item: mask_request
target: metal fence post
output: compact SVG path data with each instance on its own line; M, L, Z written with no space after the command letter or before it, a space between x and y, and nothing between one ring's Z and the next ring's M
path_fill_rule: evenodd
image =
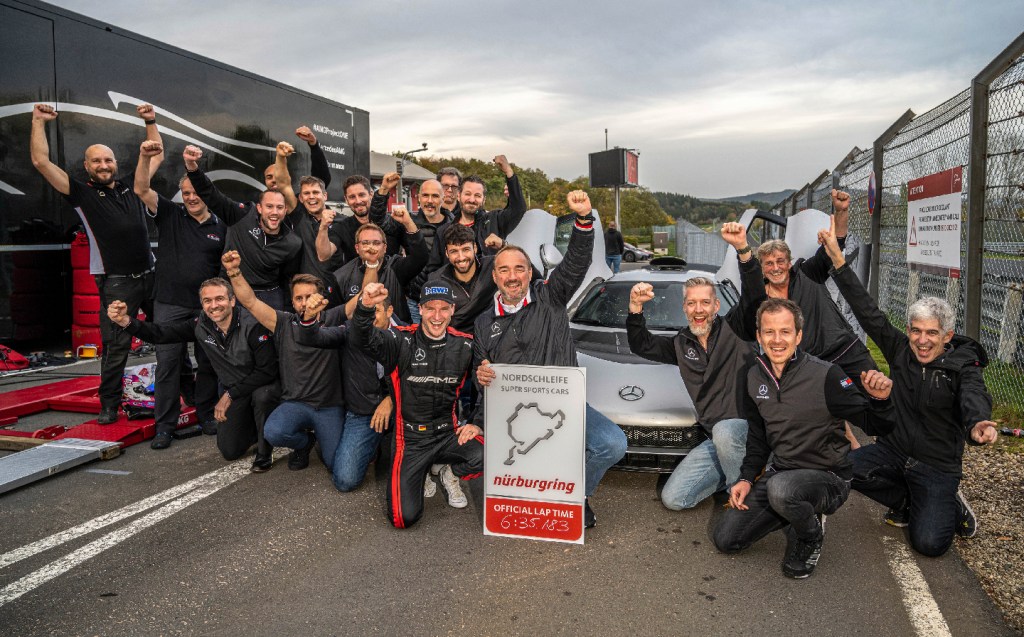
M871 296L877 300L879 298L878 281L880 275L881 231L883 208L883 199L884 183L883 179L884 153L884 146L908 123L915 117L913 111L909 109L898 119L873 143L873 171L875 175L876 191L876 201L875 210L871 220L871 240L872 246L868 289Z
M972 80L971 96L970 164L968 173L967 238L966 269L967 273L964 324L966 335L977 340L980 338L983 273L983 265L985 206L985 194L987 181L989 105L989 87L1024 51L1024 33L1022 33Z

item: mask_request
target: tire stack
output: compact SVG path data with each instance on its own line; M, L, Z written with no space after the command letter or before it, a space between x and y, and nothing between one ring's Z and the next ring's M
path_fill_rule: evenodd
M71 244L72 288L72 322L71 329L72 351L77 354L81 345L92 345L96 347L97 355L101 354L102 344L99 319L101 306L100 299L93 275L90 274L89 265L90 256L88 239L86 233L77 233Z

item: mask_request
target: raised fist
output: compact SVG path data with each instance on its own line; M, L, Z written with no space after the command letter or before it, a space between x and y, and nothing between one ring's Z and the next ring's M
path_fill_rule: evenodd
M155 119L155 111L154 107L150 104L146 103L137 105L136 109L138 114L142 119L147 121Z
M493 161L498 168L507 176L505 177L511 177L513 174L513 170L505 155L498 155L494 157Z
M576 190L567 194L567 201L569 208L579 216L585 216L591 212L592 208L588 194L582 190Z
M504 241L494 233L489 234L484 242L485 247L497 250L504 246Z
M304 320L309 321L316 317L321 312L328 306L328 300L318 293L314 293L306 299L304 307Z
M329 228L333 222L335 218L337 213L333 209L325 208L321 213L320 227L325 228Z
M385 174L382 179L381 189L384 193L388 193L396 187L401 179L400 175L396 172L392 171Z
M845 214L849 212L850 200L850 195L846 192L834 189L831 192L833 208L835 214Z
M203 152L199 147L192 145L185 146L183 153L183 157L187 171L194 171L198 169L198 161L203 157Z
M361 302L364 307L373 308L387 298L388 292L384 285L378 282L367 284L362 293Z
M32 116L33 120L51 121L57 118L57 111L51 106L47 104L36 104L33 109Z
M140 155L147 157L151 157L159 155L163 152L163 147L160 142L147 140L143 142L140 147Z
M721 237L731 246L738 250L747 246L746 228L742 223L734 222L725 222L721 229Z
M629 303L631 307L642 308L643 305L654 298L653 286L645 282L641 282L634 285L630 292Z
M295 130L295 135L311 146L316 145L317 143L317 139L315 135L308 126L301 126Z
M276 152L278 156L288 157L294 154L295 150L293 146L287 142L282 141L277 144L276 148Z
M861 378L864 389L872 398L883 400L888 398L891 392L893 382L880 371L876 370L870 370L861 372Z
M108 305L107 312L108 318L114 323L121 327L127 327L130 322L130 318L127 313L127 305L122 301L115 300Z
M221 260L226 272L231 273L235 271L240 267L241 259L239 252L232 250L226 252L222 255Z

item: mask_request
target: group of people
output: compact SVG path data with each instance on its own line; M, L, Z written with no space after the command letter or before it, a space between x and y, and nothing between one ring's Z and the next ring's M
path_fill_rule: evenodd
M631 351L652 361L676 365L709 438L685 457L663 486L662 501L671 510L687 509L718 493L730 504L714 526L713 539L720 552L741 551L772 531L785 529L788 543L781 570L791 578L810 576L820 558L826 516L835 512L854 489L887 506L886 523L908 528L911 545L923 555L940 556L949 549L955 536L972 537L978 521L959 488L964 445L995 442L997 434L982 373L988 358L979 343L953 332L955 316L946 300L924 296L909 307L906 334L893 327L846 263L844 252L850 201L848 193L834 191L830 229L818 232L819 249L811 258L794 263L790 249L782 240L765 241L753 252L741 223L724 223L721 235L735 250L741 275L741 298L723 317L714 281L696 276L685 281L684 307L689 324L673 337L654 335L647 329L642 307L655 296L651 285L639 282L631 291L626 331ZM891 378L878 371L864 343L856 337L823 284L832 277L865 331L876 342L889 364ZM849 424L879 438L875 443L861 446Z
M460 483L478 476L483 470L483 388L494 378L490 364L577 365L565 308L582 281L592 260L594 216L586 192L571 192L567 201L577 217L565 260L543 282L524 249L505 243L527 210L512 164L501 154L493 161L505 175L508 203L502 210L484 210L485 183L447 167L418 187L419 212L388 203L400 175L387 173L376 190L365 176L349 176L341 186L351 215L342 215L326 206L330 171L314 134L304 125L295 134L310 147L311 175L300 177L296 194L287 163L295 148L287 142L277 143L275 162L263 172L267 188L252 201L235 201L221 192L201 168L202 150L190 145L183 150L184 173L179 182L181 205L152 189L152 178L165 157L154 108L144 104L137 109L146 129L133 179L119 178L113 151L98 143L85 149L86 182L78 181L50 161L45 124L58 116L52 106L37 104L33 112L31 145L33 165L76 209L90 239L93 272L104 308L100 425L119 419L120 382L132 335L157 345L155 450L170 447L180 412L182 388L193 374L186 343L195 343L194 403L204 432L215 436L224 459L239 459L254 447L253 473L271 469L273 447L289 447L288 468L305 469L315 447L340 492L358 488L373 457L388 467L387 516L395 528L409 527L421 517L424 499L436 493L435 475L452 506L462 508L469 503ZM605 416L587 408L585 524L597 523L589 501L604 473L625 455L626 435ZM160 231L156 256L150 251L149 218ZM152 301L150 320L139 320L137 311Z
M387 202L400 177L387 173L376 190L363 175L346 178L342 188L350 217L326 207L330 170L311 130L301 126L295 133L309 147L312 175L300 177L296 194L287 163L295 147L281 141L256 201L234 201L219 191L200 166L202 151L193 145L184 149L179 205L152 189L150 180L165 157L155 112L148 104L137 107L146 129L133 180L119 178L113 151L99 144L85 149L85 183L50 162L45 125L58 115L44 103L32 111L32 164L77 210L91 240L92 269L107 316L102 324L101 424L117 421L122 373L132 335L157 345L155 450L170 446L181 406L179 394L193 374L185 344L195 342L194 400L205 433L214 434L224 459L241 458L255 445L254 473L271 469L273 447L289 447L288 468L303 470L316 446L339 491L356 489L377 454L387 470L387 518L398 529L415 524L439 481L452 507L467 506L460 484L483 471L484 389L495 379L492 363L577 366L566 309L592 262L595 218L586 192L569 192L567 203L576 216L565 257L545 281L524 250L505 241L527 212L519 181L504 155L493 160L506 176L508 203L502 210L484 210L484 181L447 167L419 187L417 213ZM641 282L631 290L627 331L631 351L653 361L677 365L708 437L672 473L661 492L665 507L684 510L713 495L731 504L715 525L714 542L724 552L740 551L772 531L785 528L788 538L783 573L796 579L810 575L820 556L826 515L836 512L853 488L888 506L887 523L908 527L913 548L926 555L944 554L956 534L972 536L977 521L959 490L964 443L991 443L997 436L981 372L988 359L978 343L953 333L953 313L943 300L926 296L910 307L906 335L891 326L844 260L850 197L834 190L832 227L819 233L819 252L795 264L784 241L766 241L753 252L742 224L725 223L721 234L736 252L742 279L742 299L723 316L714 281L692 277L685 284L684 310L689 324L673 337L654 335L646 327L642 306L655 297L653 287ZM605 472L626 454L626 438L617 424L586 406L585 526L597 524L589 501ZM891 379L878 371L864 343L854 334L823 285L831 277L889 362ZM149 248L148 219L160 232L156 257ZM879 439L861 447L850 424ZM139 321L137 309L151 300L153 320ZM605 239L621 251L618 231Z

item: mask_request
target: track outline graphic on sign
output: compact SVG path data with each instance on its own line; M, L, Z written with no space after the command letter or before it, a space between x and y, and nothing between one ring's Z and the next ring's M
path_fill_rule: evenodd
M554 435L554 431L561 428L565 421L565 414L561 409L551 413L542 411L537 402L525 403L520 402L516 407L514 413L506 420L508 437L515 443L509 450L508 458L504 461L504 465L511 465L515 463L514 454L524 455L528 453L541 441L549 439ZM537 414L553 421L557 418L557 424L547 429L547 433L528 443L524 440L519 440L513 432L513 424L524 410L534 410Z

